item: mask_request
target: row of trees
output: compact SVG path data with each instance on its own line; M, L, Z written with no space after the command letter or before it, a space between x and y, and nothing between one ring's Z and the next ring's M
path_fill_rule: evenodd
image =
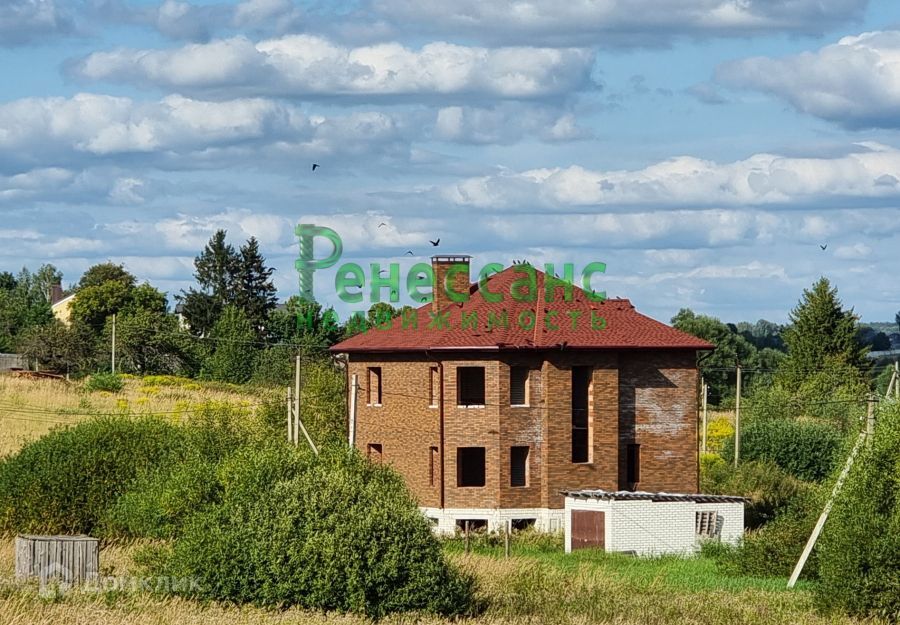
M803 293L799 303L790 313L790 323L784 327L762 319L755 323L726 324L715 318L698 314L683 308L671 321L675 327L710 341L718 347L715 351L702 359L700 369L710 388L710 402L721 405L730 405L735 395L735 367L739 363L747 374L745 381L750 386L777 387L785 392L801 398L825 397L843 389L848 394L864 394L872 368L866 352L881 346L872 343L873 336L862 331L853 309L844 309L835 289L824 276Z
M337 316L317 303L292 297L283 305L278 306L272 278L274 269L268 266L254 237L237 248L228 242L225 230L219 230L194 260L196 285L176 295L177 313L168 309L167 295L147 283L141 283L121 265L107 262L92 266L68 291L75 294L70 309L70 323L64 324L53 318L50 305L50 290L63 276L49 264L33 274L24 269L18 277L0 273L0 340L4 349L16 350L44 368L77 375L110 368L113 326L115 322L117 370L136 374L169 373L240 383L252 381L282 385L290 380L293 360L298 351L320 355L329 346L379 320L396 316L400 311L383 302L372 307L367 323L353 319L344 324L335 323Z

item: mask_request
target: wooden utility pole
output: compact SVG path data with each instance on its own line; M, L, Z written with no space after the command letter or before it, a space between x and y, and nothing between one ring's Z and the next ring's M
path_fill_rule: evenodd
M742 376L742 369L739 362L736 366L736 391L735 414L735 422L734 459L734 466L737 467L739 462L740 446L740 406L741 398Z
M867 411L866 432L867 436L871 438L874 434L875 422L875 395L870 394L867 400Z
M351 450L356 446L356 421L358 382L358 378L357 374L353 374L351 378L351 385L349 403L349 422L348 426L349 446Z
M900 402L900 360L894 360L894 399Z
M302 365L300 353L297 354L295 364L295 382L293 394L294 431L294 444L299 446L299 437L300 405L300 395L301 367Z
M793 588L802 572L807 560L813 549L828 517L834 502L842 487L849 473L855 459L863 445L874 434L875 408L874 396L870 395L867 402L867 423L865 431L861 432L834 486L830 496L806 544L787 584L787 588Z
M300 416L300 403L301 389L300 384L302 363L300 353L296 356L295 379L294 393L293 400L293 426L294 444L299 446L299 433L302 433L315 455L319 454L318 450L305 427Z
M701 449L703 454L707 453L707 440L708 418L708 407L707 403L708 391L708 387L705 379L701 379L701 386L702 418L702 444Z
M293 405L291 388L288 387L286 396L287 398L287 437L290 444L295 444L295 437L293 425Z
M116 314L112 314L112 319L111 347L111 372L115 375L116 367Z

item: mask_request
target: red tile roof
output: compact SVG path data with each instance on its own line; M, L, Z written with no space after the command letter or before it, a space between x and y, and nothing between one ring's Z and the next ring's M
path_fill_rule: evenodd
M470 297L467 302L449 303L441 309L442 318L449 319L449 327L438 327L431 303L424 304L408 316L417 322L403 327L404 319L400 317L394 319L390 328L383 329L373 328L339 343L330 348L334 352L393 352L434 350L535 349L561 348L572 349L684 349L703 350L715 348L712 344L638 313L628 299L610 299L600 302L591 301L583 290L574 286L571 301L564 301L562 289L557 289L555 301L544 302L544 273L536 269L538 301L519 301L510 296L510 286L526 274L514 266L489 277L486 289L492 293L503 293L504 299L500 302L487 302L475 282L470 288ZM499 319L506 311L507 328L495 323L489 328L489 318ZM472 319L473 312L477 320L476 328L462 327L463 318ZM547 328L546 319L559 329ZM533 327L529 328L532 315L536 318Z

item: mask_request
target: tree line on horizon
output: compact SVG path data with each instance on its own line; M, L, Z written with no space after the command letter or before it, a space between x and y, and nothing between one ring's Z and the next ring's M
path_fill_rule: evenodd
M137 374L168 373L233 382L288 383L293 357L299 350L318 354L342 339L401 314L401 310L386 303L373 304L364 320L353 317L342 324L333 324L334 312L294 295L279 306L273 281L274 268L268 266L255 237L236 247L227 241L227 231L218 229L194 260L195 285L174 295L181 318L169 308L167 295L147 282L140 283L123 265L105 261L91 267L66 292L75 294L68 326L53 318L50 300L54 285L61 284L62 274L50 263L33 272L24 267L18 274L0 271L0 352L18 352L42 368L76 376L109 369L113 315L116 326L117 371ZM844 310L835 290L824 277L804 293L787 326L764 320L733 324L683 308L671 319L672 326L714 343L718 349L700 359L700 369L710 388L710 402L726 406L734 397L735 366L738 362L750 375L750 383L770 383L777 373L781 381L801 380L809 368L831 361L844 363L865 377L869 372L865 351L891 348L887 335L860 323L851 310ZM900 310L895 318L900 329Z

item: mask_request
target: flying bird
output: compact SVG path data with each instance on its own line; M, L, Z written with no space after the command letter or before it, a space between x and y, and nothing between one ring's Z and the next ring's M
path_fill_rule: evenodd
M317 163L313 163L312 166L312 171L314 171L321 166Z
M820 244L819 246L823 251L826 250L827 246L827 244L822 245Z
M378 228L384 227L388 225L384 222L381 222L378 226Z
M410 256L414 255L412 251L410 250L406 250L408 251L404 254L406 255L410 255Z
M429 241L432 245L433 246L437 247L439 244L441 239L439 238L436 240L429 240Z

